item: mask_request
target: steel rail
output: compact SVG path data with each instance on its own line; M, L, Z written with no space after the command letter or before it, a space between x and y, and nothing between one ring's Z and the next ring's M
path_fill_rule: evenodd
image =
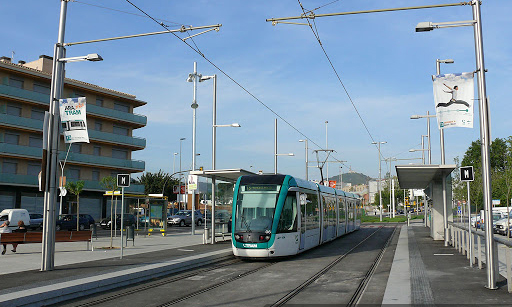
M242 262L240 259L232 259L232 256L228 256L215 262L206 264L193 268L195 270L192 272L169 278L164 276L158 278L162 280L147 283L136 288L118 292L114 294L77 305L73 305L76 307L84 307L93 306L101 304L123 297L127 295L135 294L141 292L164 285L186 279L192 277L201 273L212 271L223 267ZM210 267L213 264L217 264L217 265ZM168 273L170 275L176 273ZM96 294L101 296L101 293ZM112 289L106 290L111 291ZM132 287L136 285L131 285Z
M365 275L364 279L360 283L357 289L347 305L348 306L354 306L358 305L369 283L375 272L383 257L386 250L394 236L397 228L396 224L393 231L388 239L380 251L372 265Z
M273 307L282 306L305 289L323 275L336 265L347 256L378 232L384 227L380 226L379 228L357 244L348 251L342 255L337 258L318 272L294 289L280 299L274 303L269 306Z

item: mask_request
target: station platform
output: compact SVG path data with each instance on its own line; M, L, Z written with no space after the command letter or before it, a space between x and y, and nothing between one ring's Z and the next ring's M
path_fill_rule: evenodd
M117 287L151 279L232 257L230 241L203 245L202 229L196 231L197 235L185 234L175 234L164 236L141 236L135 238L135 247L130 241L124 249L124 257L120 259L120 249L103 249L110 246L110 238L101 238L93 241L94 250L87 250L86 242L68 243L60 243L56 244L55 270L47 272L40 272L41 254L41 244L31 244L19 245L17 253L11 253L9 244L7 253L0 257L1 268L0 273L0 306L36 306L49 305L80 296L96 293ZM497 290L486 290L486 269L479 270L477 266L470 268L466 256L461 255L452 246L445 247L443 241L433 241L428 230L422 223L411 223L410 226L400 224L396 235L388 248L389 264L381 264L386 272L381 289L375 300L363 302L381 305L396 305L487 304L512 305L512 294L508 294L505 278L500 276ZM119 238L115 238L114 245L119 247Z
M394 256L382 304L433 305L453 304L460 305L478 304L483 305L493 304L498 305L512 305L512 293L508 293L505 276L500 275L497 283L498 289L490 290L485 287L487 280L485 266L482 270L475 265L471 267L465 255L459 254L457 250L451 246L444 246L444 241L434 241L430 236L430 229L426 227L420 222L411 222L410 226L402 225L397 244L391 247L395 249Z

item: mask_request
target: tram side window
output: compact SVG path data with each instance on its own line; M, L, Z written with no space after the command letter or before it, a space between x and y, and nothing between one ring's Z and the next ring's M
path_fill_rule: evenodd
M285 200L278 224L277 233L293 232L297 231L297 207L296 192L289 192Z
M305 195L307 195L306 214L306 226L307 230L316 229L320 228L320 211L318 200L318 195L316 194L309 193Z
M326 199L328 200L329 224L330 226L335 225L336 219L336 200L334 197L330 196Z
M326 228L328 227L328 223L329 215L328 211L329 209L329 205L328 198L324 196L326 195L321 195L323 206L323 227Z
M346 218L345 206L345 202L343 198L339 197L341 198L338 198L339 204L339 223L344 223Z

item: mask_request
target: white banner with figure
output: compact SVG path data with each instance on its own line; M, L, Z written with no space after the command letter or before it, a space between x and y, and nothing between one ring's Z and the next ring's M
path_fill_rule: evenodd
M89 139L88 135L86 117L86 97L80 97L78 98L74 98L60 99L59 104L62 129L64 133L65 143L85 142L89 144Z
M447 74L433 76L433 86L436 115L439 129L457 127L473 128L473 115L474 93L474 73L469 73Z

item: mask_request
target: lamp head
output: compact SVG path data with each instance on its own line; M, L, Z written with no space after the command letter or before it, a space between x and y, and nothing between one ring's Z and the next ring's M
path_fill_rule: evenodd
M435 28L434 27L432 23L433 22L421 22L417 24L416 29L415 27L416 32L424 32L431 31Z
M195 78L194 74L190 73L189 74L187 80L187 82L193 82L194 80L194 76Z
M86 57L87 60L90 61L101 61L104 59L98 54L94 53L92 54L88 54Z
M231 127L240 127L242 126L238 123L235 123L231 124Z
M180 141L186 140L186 138L180 138Z
M454 60L452 59L446 59L441 62L444 63L449 64L454 63Z
M411 118L409 119L418 119L421 117L418 115L413 115L409 117Z
M306 140L303 139L299 140L299 142L306 142L304 141Z
M409 149L409 152L415 152L417 150L413 149Z

